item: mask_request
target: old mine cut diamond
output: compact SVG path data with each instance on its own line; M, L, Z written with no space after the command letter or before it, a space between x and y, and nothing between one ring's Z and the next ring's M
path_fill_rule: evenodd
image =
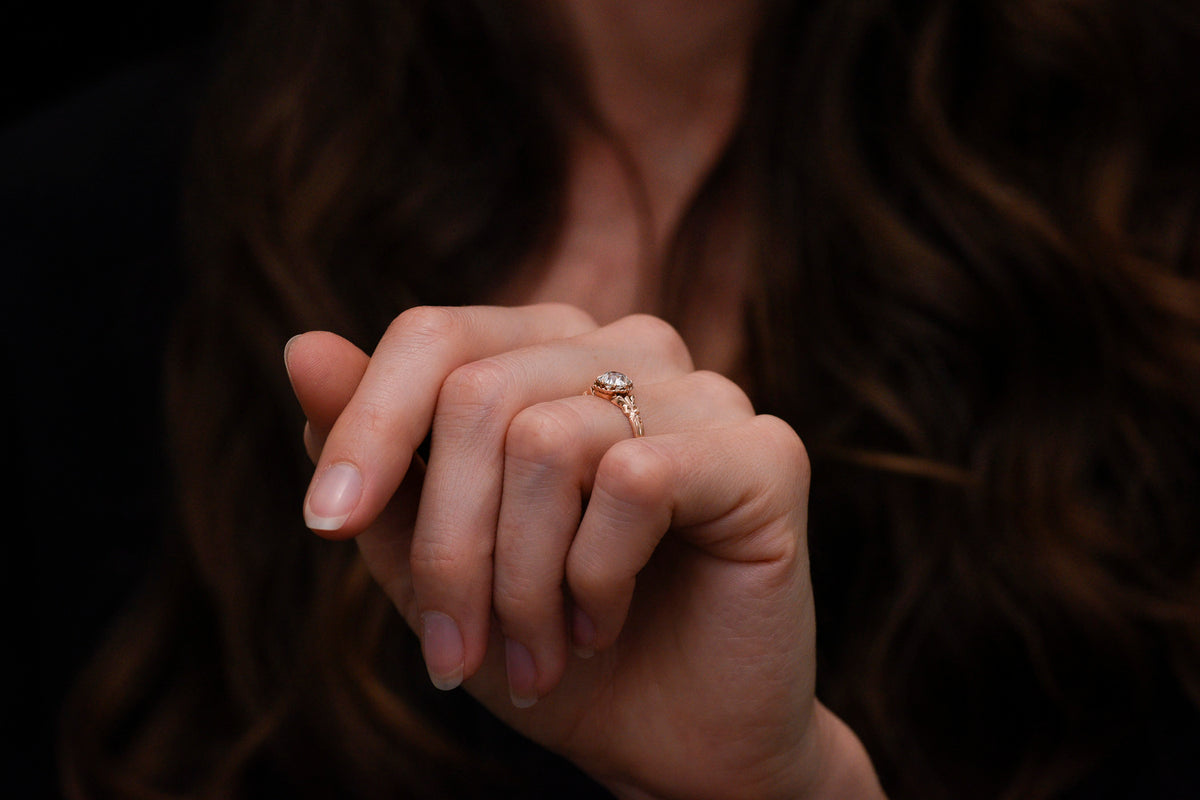
M617 394L622 394L630 392L633 387L633 383L625 374L615 371L609 371L599 376L596 380L596 387L606 392Z

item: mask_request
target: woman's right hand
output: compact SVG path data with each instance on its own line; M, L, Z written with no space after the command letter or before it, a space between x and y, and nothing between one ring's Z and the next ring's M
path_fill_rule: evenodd
M849 788L864 798L878 791L870 765L852 733L813 699L813 630L805 544L807 462L798 438L778 419L756 416L742 391L718 375L695 372L683 341L662 321L634 316L600 329L573 308L542 306L520 309L419 309L398 318L371 359L328 333L294 339L287 356L293 383L310 422L305 438L318 467L305 509L310 526L328 536L357 536L367 565L420 636L434 682L446 689L461 682L503 719L535 740L567 756L620 793L633 795L831 797ZM629 423L607 403L578 396L593 376L614 365L636 374L648 436L630 439ZM428 476L412 455L431 428L434 437ZM588 641L580 641L579 610L592 628ZM596 657L568 659L570 642L583 654Z

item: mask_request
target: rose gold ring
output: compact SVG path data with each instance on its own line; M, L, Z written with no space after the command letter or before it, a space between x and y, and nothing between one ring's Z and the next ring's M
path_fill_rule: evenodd
M632 393L633 383L629 377L622 373L615 371L609 371L597 377L593 383L584 393L606 399L620 409L628 419L634 438L644 436L644 430L639 411Z

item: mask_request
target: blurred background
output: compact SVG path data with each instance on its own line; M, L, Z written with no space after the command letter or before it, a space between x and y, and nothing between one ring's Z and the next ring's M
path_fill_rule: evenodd
M119 69L172 53L179 48L202 42L214 29L218 3L208 0L113 0L96 3L61 3L48 0L7 0L0 16L0 99L0 124L6 126L47 104L52 104L94 84Z
M178 189L189 124L216 26L218 3L199 0L110 0L80 5L40 0L6 0L0 12L0 288L0 412L7 428L5 455L15 476L4 482L5 543L0 555L9 635L1 646L16 674L8 684L1 714L6 735L0 796L18 798L58 797L54 748L58 709L71 681L151 562L163 520L166 482L158 395L163 343L178 291Z

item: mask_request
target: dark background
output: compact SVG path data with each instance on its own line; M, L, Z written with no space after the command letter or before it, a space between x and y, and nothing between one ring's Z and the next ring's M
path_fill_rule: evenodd
M1 550L7 635L0 646L12 668L4 690L1 797L25 798L58 797L54 751L60 704L74 676L151 563L163 522L167 481L159 397L163 347L179 287L178 190L189 125L217 27L217 3L183 0L70 4L9 0L0 16L0 324L0 417L6 429L4 454L10 476L2 482L4 544Z
M0 125L8 125L40 108L84 90L120 68L170 53L181 46L203 41L215 27L218 3L212 0L110 0L103 2L65 4L44 0L7 0L0 24Z
M78 670L150 567L165 519L169 476L163 453L159 392L164 342L179 288L178 193L190 119L217 31L218 0L109 0L81 5L38 0L0 0L0 245L0 428L9 478L0 481L0 582L5 636L0 637L0 656L10 668L3 688L0 798L58 797L54 748L61 702ZM1194 728L1190 739L1177 744L1179 787L1195 781ZM1193 796L1167 789L1152 796Z

